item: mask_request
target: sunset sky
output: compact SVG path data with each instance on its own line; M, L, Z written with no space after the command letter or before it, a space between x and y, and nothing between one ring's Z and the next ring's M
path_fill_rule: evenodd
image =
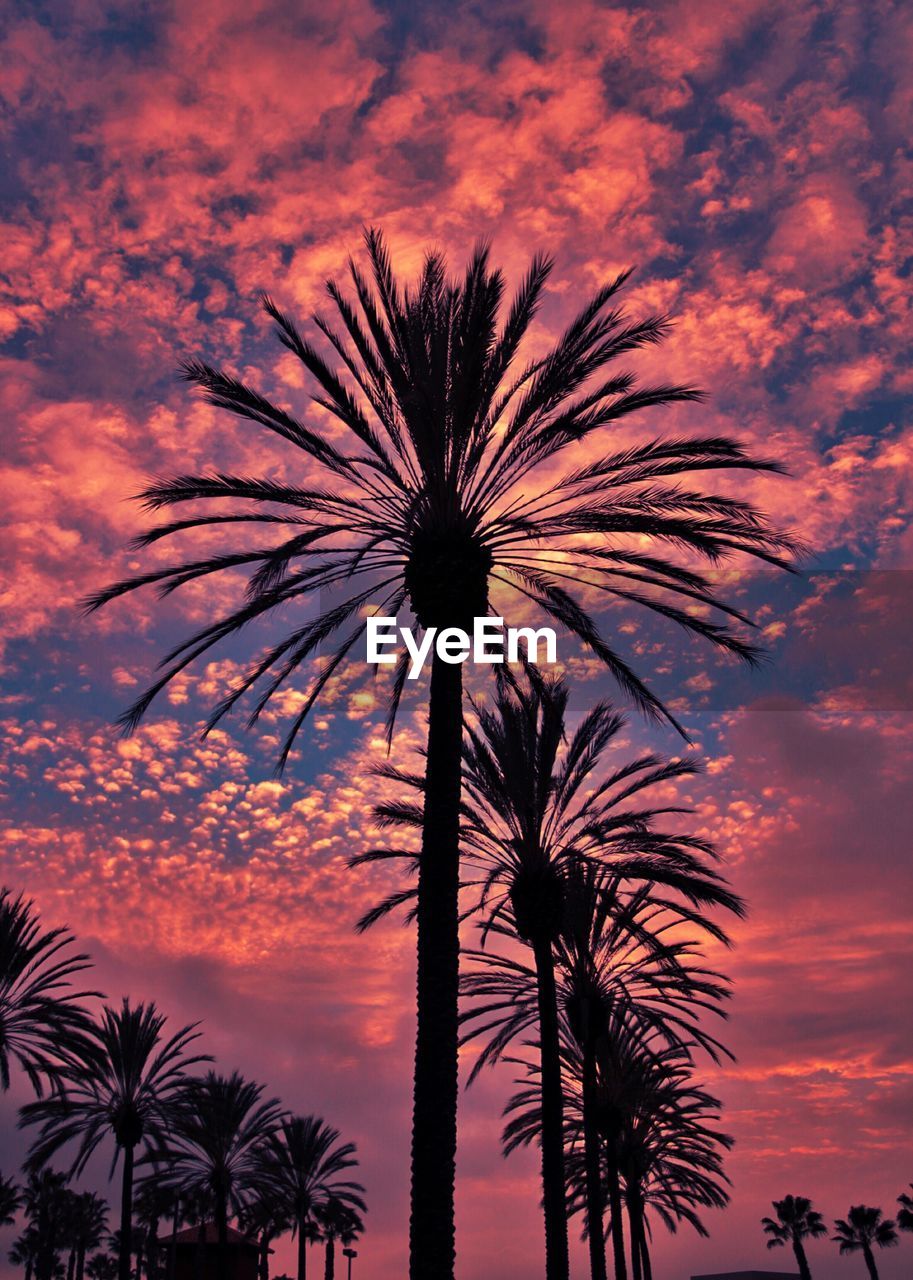
M131 498L151 475L230 467L282 477L298 462L280 443L201 404L174 374L183 356L220 362L303 414L309 386L257 309L263 289L304 324L370 223L386 230L400 272L413 274L429 245L444 248L456 270L483 236L514 285L536 249L557 261L534 341L548 342L596 285L631 264L638 268L625 293L632 314L668 310L676 323L667 343L628 362L645 376L704 386L710 400L628 419L624 442L671 430L732 436L786 462L792 475L729 482L812 547L801 581L764 571L733 575L726 591L755 610L771 659L760 673L739 672L671 629L610 612L620 646L676 705L709 769L674 795L695 805L695 829L717 841L750 911L724 964L737 983L728 1038L737 1064L698 1071L725 1099L733 1205L707 1219L711 1240L656 1231L657 1280L734 1267L790 1268L791 1256L766 1253L758 1219L786 1192L811 1196L830 1221L861 1201L890 1211L913 1175L913 1024L910 1017L913 794L911 363L913 7L884 0L696 0L637 4L332 0L40 1L7 5L0 23L2 474L5 519L2 598L2 881L35 897L47 923L69 923L96 961L96 983L112 997L154 998L176 1023L204 1018L206 1049L263 1083L291 1109L320 1113L358 1144L370 1213L356 1276L398 1280L405 1271L414 992L412 933L394 923L357 938L351 924L393 882L385 870L349 871L346 860L372 841L370 762L383 758L384 691L357 663L329 689L283 778L272 773L282 728L303 686L249 733L241 716L201 743L199 722L264 635L253 633L177 682L131 740L111 727L166 649L223 600L224 587L197 588L163 602L139 595L85 620L78 599L141 563L124 550L145 519ZM543 1269L535 1157L500 1157L500 1111L512 1085L510 1068L486 1073L461 1100L457 1213L460 1280L526 1280ZM23 1150L14 1115L28 1092L20 1079L0 1103L0 1167L11 1173ZM811 1246L815 1280L860 1276L864 1265L825 1242ZM574 716L614 689L587 661L573 660ZM406 706L393 755L407 762L422 740L421 691ZM671 730L644 727L632 712L627 749L684 750ZM881 1258L883 1280L910 1275L913 1238ZM287 1240L273 1267L293 1269Z

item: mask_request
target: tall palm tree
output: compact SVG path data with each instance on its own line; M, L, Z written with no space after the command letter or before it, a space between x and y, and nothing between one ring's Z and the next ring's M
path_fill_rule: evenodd
M246 1202L263 1189L262 1152L281 1119L281 1111L278 1099L263 1100L264 1086L242 1078L236 1071L227 1077L210 1070L204 1077L187 1082L174 1109L171 1130L157 1159L167 1154L167 1181L182 1194L208 1197L213 1205L216 1223L220 1280L227 1280L229 1268L228 1239L229 1217L241 1212Z
M20 1187L13 1180L0 1174L0 1227L14 1224L16 1214L22 1203L22 1193Z
M29 1153L28 1168L41 1168L64 1144L78 1144L70 1172L79 1176L98 1147L110 1136L115 1144L111 1175L122 1155L119 1280L130 1280L130 1271L133 1186L137 1147L161 1144L169 1110L185 1080L188 1067L209 1060L208 1055L187 1053L199 1034L196 1022L165 1038L166 1019L152 1002L131 1006L125 997L120 1008L105 1007L99 1023L92 1028L82 1064L66 1068L62 1094L27 1105L21 1110L21 1125L40 1125L39 1134Z
M604 702L593 708L567 742L568 687L563 680L530 675L527 681L502 680L492 710L475 705L475 723L467 724L464 757L461 839L463 858L482 880L479 908L486 916L486 929L516 935L531 948L535 963L543 1106L541 1144L547 1275L550 1280L567 1280L568 1262L559 1030L555 951L564 925L569 879L576 881L586 867L610 867L621 880L663 885L695 908L719 904L741 914L743 906L701 857L713 851L704 841L656 829L656 821L669 814L669 806L644 808L643 793L658 784L696 773L698 764L646 755L610 770L605 765L625 719ZM380 824L421 824L422 808L399 801L375 809ZM421 780L388 767L382 773L421 788ZM404 898L399 892L364 919L364 924ZM593 775L602 768L606 774L594 788ZM600 881L592 880L591 891L604 892ZM378 850L353 861L380 857Z
M9 1089L11 1060L16 1062L26 1073L38 1096L42 1095L44 1079L57 1080L61 1065L82 1049L90 1018L80 1003L85 998L100 996L99 992L72 990L72 979L92 965L87 955L74 952L75 937L64 927L43 930L33 901L0 887L0 1090Z
M341 1142L339 1131L315 1116L291 1116L284 1119L264 1148L263 1169L271 1199L279 1204L291 1224L298 1243L298 1280L305 1280L307 1256L308 1228L317 1212L328 1202L364 1212L363 1186L347 1177L348 1172L358 1166L355 1144Z
M897 1246L898 1238L895 1221L883 1218L881 1209L862 1205L850 1207L846 1218L835 1222L835 1234L831 1239L839 1245L840 1254L862 1252L870 1280L879 1280L873 1249Z
M898 1198L898 1202L901 1207L897 1214L897 1226L902 1230L909 1231L913 1231L913 1196L906 1193L902 1193ZM911 1184L911 1191L913 1191L913 1184Z
M299 470L289 483L213 470L153 483L139 496L152 511L201 500L228 502L228 511L172 520L139 538L140 547L191 530L259 526L277 541L204 555L115 584L86 601L94 609L141 586L154 585L163 594L225 570L250 569L247 598L169 653L162 674L122 717L126 730L135 727L159 692L187 666L248 624L331 589L346 595L275 643L213 711L210 727L254 690L253 721L293 674L334 634L339 646L320 670L289 729L279 761L285 764L306 715L365 631L367 607L394 616L407 602L421 628L463 627L488 612L490 585L509 588L581 640L647 714L675 723L671 713L606 639L579 600L582 587L653 612L749 662L757 652L731 624L748 621L721 599L707 575L680 563L682 552L712 565L741 554L784 567L795 545L749 504L675 483L674 477L719 470L779 470L726 438L671 438L612 449L609 429L638 410L700 398L694 387L663 384L638 388L631 372L604 372L620 355L661 340L669 325L661 315L630 322L616 302L627 271L597 291L550 350L514 373L516 359L542 298L553 263L539 254L500 324L504 282L484 246L476 249L462 280L449 280L443 255L429 252L416 287L397 281L382 235L374 229L365 233L373 283L350 261L354 299L329 283L336 319L314 318L331 351L326 359L269 298L263 300L283 342L316 385L312 399L335 420L332 433L305 423L240 380L199 360L186 362L185 375L213 405L272 432L298 451ZM418 902L417 1019L413 1121L410 1262L412 1280L447 1280L454 1266L453 1191L456 1140L461 667L434 655L430 677L426 792ZM401 661L394 676L390 731L408 670ZM596 447L584 459L580 444L591 436Z
M762 1219L763 1230L771 1238L766 1242L769 1249L784 1246L788 1243L792 1247L799 1269L801 1280L812 1280L803 1241L810 1238L818 1238L827 1234L827 1229L821 1214L813 1208L811 1200L805 1197L788 1195L781 1200L772 1203L776 1218L766 1217Z

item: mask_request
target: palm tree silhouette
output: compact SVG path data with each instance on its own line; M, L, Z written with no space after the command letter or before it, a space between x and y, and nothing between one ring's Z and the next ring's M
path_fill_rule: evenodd
M107 1228L108 1205L106 1201L93 1192L73 1193L69 1202L69 1231L73 1253L74 1269L68 1280L83 1280L87 1255L101 1246L105 1239Z
M363 1230L363 1223L350 1198L342 1199L330 1194L322 1203L317 1212L325 1245L325 1257L324 1280L335 1280L335 1253L336 1241L340 1240L345 1246L351 1244Z
M906 1193L902 1193L898 1198L898 1202L901 1207L897 1214L897 1226L902 1230L909 1231L913 1231L913 1196ZM913 1184L911 1184L911 1190L913 1190Z
M807 1239L827 1235L827 1229L821 1214L813 1208L811 1200L804 1197L788 1195L783 1200L772 1202L776 1218L764 1217L762 1221L763 1230L771 1238L766 1242L769 1249L790 1244L794 1252L799 1269L801 1280L812 1280L803 1242Z
M0 1174L0 1227L14 1224L16 1214L22 1204L22 1191L13 1179L7 1178Z
M661 315L630 323L615 301L628 272L598 290L548 353L511 372L539 304L553 263L537 255L499 329L504 282L484 246L476 250L461 281L449 281L443 255L429 252L415 288L398 283L381 233L365 233L374 284L350 261L355 300L328 284L341 332L319 315L314 322L333 350L331 365L268 297L263 301L281 339L318 386L312 399L344 429L347 445L299 419L235 377L194 359L183 370L210 403L272 432L298 450L305 475L298 483L211 471L152 483L139 497L151 511L206 499L229 502L228 512L176 519L138 538L141 548L184 531L258 525L279 541L183 561L102 589L86 602L90 610L147 584L164 593L229 569L250 569L247 599L168 653L163 672L121 718L127 731L136 727L158 692L191 663L251 622L325 591L352 591L272 645L209 717L210 728L256 688L252 721L324 642L336 635L339 646L319 671L289 729L278 763L284 765L307 714L364 632L368 606L392 616L408 603L422 628L463 627L488 612L490 584L508 588L555 620L601 660L627 693L648 715L675 723L671 713L603 636L579 600L582 586L653 612L750 663L758 653L731 625L748 620L721 599L707 575L680 563L682 552L714 566L740 553L783 568L796 545L747 503L676 484L673 477L719 470L779 470L726 438L670 438L609 452L606 431L637 410L700 398L693 387L664 384L639 388L630 372L603 373L620 355L661 340L669 325ZM430 677L426 791L418 901L417 1013L409 1265L412 1280L447 1280L454 1266L453 1189L456 1146L459 826L462 669L434 656ZM402 661L394 674L389 733L408 669ZM582 460L579 444L601 431L596 460Z
M838 1244L841 1255L861 1251L871 1280L879 1280L873 1249L891 1247L899 1244L895 1221L883 1218L881 1209L862 1205L850 1207L846 1218L835 1222L835 1234L831 1239Z
M125 997L120 1008L105 1007L99 1024L91 1029L82 1064L66 1068L62 1093L27 1105L21 1112L20 1124L42 1126L29 1154L27 1168L41 1168L64 1144L78 1143L71 1173L80 1175L94 1152L111 1135L114 1139L116 1152L111 1174L122 1154L119 1280L130 1280L133 1185L137 1146L162 1143L169 1109L184 1082L187 1067L209 1060L208 1055L188 1054L188 1047L200 1036L195 1022L165 1039L165 1018L152 1002L132 1006Z
M53 1280L59 1261L59 1252L66 1242L69 1193L66 1187L66 1175L48 1169L30 1172L24 1192L24 1206L28 1227L21 1240L26 1256L30 1252L36 1280Z
M0 887L0 1090L9 1089L11 1059L24 1070L39 1097L43 1091L43 1078L57 1081L61 1065L83 1049L90 1018L78 1002L87 998L101 996L97 991L71 991L72 978L92 966L88 956L71 951L76 939L65 927L43 930L33 902Z
M329 1202L364 1212L363 1186L347 1177L348 1171L357 1168L355 1144L341 1142L339 1131L315 1116L286 1117L265 1146L263 1154L263 1172L271 1202L279 1205L297 1238L297 1280L306 1280L308 1228L324 1205Z
M278 1099L263 1100L264 1086L242 1078L236 1071L227 1077L210 1070L203 1078L187 1080L174 1107L172 1123L161 1150L155 1154L156 1163L167 1158L166 1181L183 1195L203 1196L213 1205L216 1223L220 1280L227 1280L229 1269L227 1234L229 1217L240 1213L262 1186L262 1152L281 1119Z
M699 856L713 852L705 842L655 829L656 820L670 809L645 808L640 794L652 786L696 773L698 764L645 755L613 770L590 792L594 771L600 769L625 722L607 703L596 705L567 742L566 723L568 688L562 679L542 678L530 672L527 681L501 680L492 710L474 704L475 722L467 724L464 757L461 844L463 857L482 882L479 909L487 917L482 937L492 930L520 938L534 952L543 1106L541 1137L543 1200L546 1235L546 1273L550 1280L567 1280L568 1262L558 1004L555 973L556 950L564 925L568 880L588 866L610 867L625 881L646 881L684 895L693 906L722 905L741 914L741 903ZM399 802L378 806L374 813L380 824L419 825L422 807ZM516 1004L510 1004L507 1037L496 1038L475 1069L498 1055L509 1039L526 1027L529 1008L518 1022ZM404 899L400 891L362 920L365 925ZM380 772L421 789L421 780L386 767ZM465 989L482 995L486 979ZM377 858L380 851L373 851L354 862ZM601 882L593 881L590 888L603 893Z

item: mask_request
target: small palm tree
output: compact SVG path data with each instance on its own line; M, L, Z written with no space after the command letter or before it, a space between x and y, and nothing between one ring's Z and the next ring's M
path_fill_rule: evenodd
M345 1245L351 1244L364 1229L360 1216L354 1207L350 1196L344 1200L331 1195L323 1201L318 1211L318 1216L325 1245L325 1257L324 1280L335 1280L335 1251L337 1239Z
M16 1214L22 1203L22 1192L18 1185L11 1179L6 1178L0 1173L0 1227L14 1224Z
M762 1219L763 1230L770 1238L767 1242L768 1249L790 1245L795 1255L800 1274L801 1280L812 1280L803 1241L810 1238L818 1238L827 1234L827 1229L821 1214L813 1208L811 1200L804 1197L788 1195L783 1200L772 1202L776 1218L766 1217Z
M35 1280L53 1280L59 1263L59 1251L66 1246L67 1237L70 1193L66 1189L66 1175L47 1169L30 1173L24 1192L23 1200L28 1229L26 1234L33 1243L33 1259Z
M832 1238L839 1246L840 1254L862 1252L870 1280L879 1280L873 1249L897 1246L898 1238L895 1221L883 1218L881 1209L862 1205L850 1207L846 1219L835 1221L835 1234Z
M906 1193L902 1193L898 1198L898 1202L901 1207L897 1214L897 1225L901 1230L908 1231L913 1231L913 1196ZM911 1184L911 1191L913 1191L913 1184Z
M353 1143L341 1143L339 1131L314 1116L284 1118L280 1127L272 1136L264 1150L263 1171L270 1189L269 1197L278 1203L291 1224L298 1243L298 1280L305 1280L307 1256L308 1228L317 1213L328 1201L364 1212L363 1187L348 1177L348 1171L357 1168L356 1149Z
M99 1024L92 1028L82 1065L67 1067L62 1094L24 1106L19 1124L40 1126L39 1135L29 1152L28 1168L41 1168L63 1145L78 1144L71 1171L79 1176L98 1147L110 1136L115 1140L115 1154L111 1174L122 1156L119 1280L130 1280L132 1209L134 1172L138 1147L161 1144L168 1121L168 1111L191 1066L209 1060L208 1055L188 1054L188 1049L199 1036L198 1023L189 1024L166 1039L164 1033L166 1019L152 1002L131 1007L126 997L119 1009L105 1007Z
M228 1077L209 1071L203 1078L187 1081L174 1108L172 1124L162 1150L154 1154L157 1162L167 1159L166 1181L183 1195L203 1197L213 1205L217 1232L220 1280L227 1280L229 1268L228 1239L229 1217L240 1213L248 1201L264 1191L263 1150L282 1118L278 1099L263 1100L264 1086L243 1079L237 1072Z
M333 432L305 423L240 380L194 359L184 369L211 404L273 433L297 451L298 475L290 482L209 471L153 483L140 497L152 511L210 500L230 504L227 512L173 520L141 537L141 547L195 529L239 531L250 524L278 534L278 541L182 561L101 590L87 604L94 609L145 585L167 592L226 570L250 569L247 598L172 651L161 675L122 718L127 730L135 727L160 691L186 667L249 623L307 603L323 590L344 588L347 596L308 622L299 618L213 712L211 726L256 687L255 718L330 637L339 639L335 653L321 668L289 730L279 761L284 764L315 701L363 635L369 608L393 615L408 603L421 628L471 627L473 618L487 614L493 584L536 606L582 642L647 714L675 722L670 712L605 637L580 601L581 589L655 613L748 662L757 652L730 624L747 620L718 596L711 579L681 560L683 552L711 566L742 555L784 567L795 545L747 503L676 483L679 477L723 470L779 470L726 438L666 438L619 449L611 430L635 411L700 398L694 387L664 384L638 388L632 373L606 371L618 357L662 339L669 325L661 315L630 322L616 303L628 271L598 289L550 351L515 373L517 355L542 300L552 263L539 254L501 324L504 281L483 246L474 253L463 280L449 280L443 255L429 253L416 288L397 281L382 235L372 229L366 237L374 285L350 262L354 300L332 282L328 287L341 331L319 315L314 322L332 349L328 362L270 299L263 300L283 342L316 385L312 400L335 420ZM459 835L462 671L436 655L431 668L426 789L418 902L417 1027L414 1093L410 1267L412 1279L448 1280L455 1262L453 1203L457 1108ZM402 662L393 681L390 727L408 671ZM598 445L586 462L580 455L584 439Z
M65 927L43 930L33 902L0 887L0 1090L9 1089L11 1060L22 1068L40 1097L45 1079L58 1080L61 1064L82 1050L90 1019L79 1001L101 995L97 992L72 990L72 978L92 966L88 956L73 951L75 939Z
M92 1251L101 1247L106 1237L107 1229L108 1206L106 1201L95 1193L86 1192L73 1195L70 1204L70 1227L75 1260L75 1280L83 1280L87 1255Z

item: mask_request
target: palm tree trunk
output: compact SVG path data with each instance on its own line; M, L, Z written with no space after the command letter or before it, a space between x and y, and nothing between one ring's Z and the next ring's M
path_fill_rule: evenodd
M86 1250L86 1246L84 1242L80 1242L77 1250L76 1267L75 1275L77 1280L84 1280Z
M417 904L417 1015L411 1169L410 1280L452 1280L455 1260L454 1195L458 1077L458 963L459 811L461 783L462 719L462 670L459 664L446 664L436 654L432 662L424 815Z
M229 1259L227 1233L227 1204L224 1196L220 1194L217 1198L216 1210L217 1214L217 1226L218 1274L219 1280L229 1280Z
M606 1255L603 1216L603 1195L598 1131L596 1127L595 1106L596 1071L594 1047L587 1036L583 1048L583 1066L582 1077L585 1174L586 1182L586 1219L591 1280L607 1280Z
M118 1274L119 1280L131 1280L131 1249L134 1158L135 1148L131 1145L125 1145L122 1175L122 1188Z
M258 1270L259 1280L269 1280L269 1256L270 1234L265 1230L261 1233L260 1244L260 1251L259 1266Z
M878 1272L876 1266L874 1256L868 1244L863 1244L863 1254L869 1274L870 1280L879 1280Z
M168 1280L175 1280L176 1262L176 1243L180 1219L180 1199L176 1196L172 1220L172 1226L170 1252L168 1259Z
M76 1257L76 1252L75 1247L70 1249L67 1264L67 1280L74 1280Z
M618 1170L613 1158L613 1152L608 1150L608 1183L615 1280L627 1280L627 1269L625 1253L622 1198Z
M634 1189L627 1198L630 1227L630 1245L632 1261L632 1280L650 1280L652 1273L645 1228L643 1204L639 1189Z
M650 1256L649 1245L643 1221L643 1216L641 1214L641 1240L640 1242L644 1280L653 1280L652 1265Z
M326 1241L325 1272L324 1280L334 1280L335 1274L335 1237L331 1234Z
M551 939L539 937L534 941L533 948L536 968L540 1040L541 1084L541 1138L543 1198L546 1244L546 1280L568 1280L568 1245L565 1191L563 1102L558 1024L557 1000Z
M629 1231L631 1266L631 1272L632 1280L643 1280L642 1265L642 1256L640 1244L640 1237L638 1229L636 1215L629 1200L627 1205L629 1222Z
M797 1239L793 1239L793 1248L800 1274L800 1280L812 1280L809 1266L802 1242Z
M307 1266L307 1247L306 1224L305 1216L301 1215L298 1219L297 1228L297 1280L306 1280Z

